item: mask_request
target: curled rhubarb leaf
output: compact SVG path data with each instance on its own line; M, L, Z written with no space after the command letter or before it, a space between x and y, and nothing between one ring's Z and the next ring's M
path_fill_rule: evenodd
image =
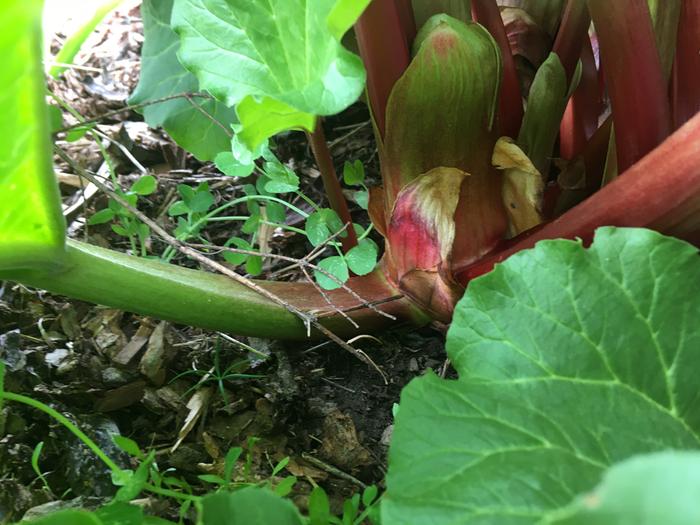
M398 193L408 183L420 175L438 167L456 168L472 174L488 173L490 166L490 156L495 139L490 136L494 121L501 74L500 54L497 45L485 29L475 23L466 24L444 15L437 15L431 19L418 34L415 45L416 55L406 71L396 84L389 98L383 164L383 176L387 210L391 209ZM420 122L416 121L416 115L421 115Z
M43 2L36 0L8 0L3 3L0 19L0 52L4 58L0 73L0 112L3 116L0 120L0 270L54 266L63 254L65 228L57 184L52 167L49 119L45 102L44 74L41 63L41 15Z
M564 114L569 96L569 91L566 74L559 58L555 53L551 53L547 59L537 71L530 92L526 109L517 142L533 163L540 173L547 173L555 144L559 131L560 123Z
M487 275L472 281L457 307L447 340L447 352L459 374L459 380L446 381L433 374L414 380L403 390L390 451L387 490L382 507L384 525L434 525L464 523L537 524L567 507L577 495L593 490L607 468L632 456L669 449L694 449L700 447L700 405L697 401L697 367L700 362L700 333L696 328L700 312L698 249L686 243L649 230L600 228L589 250L579 242L560 240L540 242L536 248L516 254Z
M544 185L541 175L524 152L508 138L504 137L497 141L492 158L493 164L504 172L503 185L503 203L510 219L509 233L511 237L536 226L542 222L541 210Z
M501 75L500 55L496 43L484 28L476 24L465 24L443 14L430 19L419 33L415 41L416 54L410 65L393 89L388 103L385 141L380 149L384 185L385 215L389 216L400 191L414 179L436 168L450 168L471 174L460 188L459 202L454 210L446 206L460 233L451 249L455 261L471 261L491 250L503 236L507 228L507 217L501 201L501 177L491 164L491 155L496 139L493 128ZM399 253L401 249L390 247L392 254ZM371 212L373 219L379 219L379 214ZM454 197L443 193L442 200ZM421 114L420 123L414 118ZM411 265L403 265L407 272Z
M144 27L144 43L142 53L141 75L137 86L130 99L130 104L139 104L178 94L198 93L199 89L196 77L181 65L177 57L179 42L178 35L170 28L170 22L173 0L144 0L141 9ZM147 106L141 110L147 123L153 127L161 127L182 147L201 160L213 160L217 154L230 148L230 137L228 131L231 123L237 122L235 111L220 102L200 97L194 97L189 100L180 98Z
M341 47L338 36L340 28L351 26L346 17L360 15L356 10L335 13L330 26L327 20L338 0L271 0L267 2L251 2L247 0L175 0L171 24L181 39L180 58L183 64L196 75L202 88L230 106L236 105L248 97L254 97L246 102L246 115L255 117L246 120L240 141L253 151L259 144L261 135L282 129L301 128L312 130L310 115L328 115L338 113L357 100L364 88L365 74L360 58ZM264 134L261 126L254 132L245 129L259 119L266 121Z

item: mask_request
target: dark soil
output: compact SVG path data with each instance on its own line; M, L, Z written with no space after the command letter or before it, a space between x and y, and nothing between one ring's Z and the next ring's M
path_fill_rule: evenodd
M410 379L430 369L442 371L445 359L442 334L428 328L386 333L376 340L366 339L358 343L389 376L387 386L375 371L331 343L314 341L294 343L239 338L166 323L55 296L8 282L0 290L0 359L7 366L6 389L44 401L77 424L122 468L135 468L134 460L114 446L112 436L118 434L133 438L143 450L156 450L159 470L186 481L196 495L214 488L197 477L203 474L222 474L223 458L229 448L240 445L251 452L253 481L269 479L274 464L289 456L288 467L271 482L291 474L299 478L291 495L302 508L314 482L328 490L337 511L344 499L369 484L383 484L394 407L401 389ZM0 525L63 506L94 507L105 503L117 491L104 465L57 422L37 410L13 403L0 408ZM140 23L138 11L121 11L100 28L86 56L86 63L103 71L98 75L73 69L49 85L56 95L73 104L87 118L124 105L137 79ZM158 192L142 202L140 209L172 229L164 210L172 201L175 185L209 179L218 199L229 200L246 181L225 178L211 165L198 164L158 131L146 129L135 112L103 123L97 129L123 144L160 179ZM378 183L377 157L366 108L361 103L324 123L338 170L346 160L364 162L370 185ZM303 133L290 133L276 140L276 154L301 175L306 195L322 203L322 185ZM121 251L129 246L106 225L85 230L83 218L104 207L107 199L98 193L68 218L71 235ZM58 142L81 165L97 172L102 162L97 145L89 137L70 144L59 137ZM277 232L270 243L274 252L301 257L310 248L300 235ZM66 206L82 199L69 167L57 161ZM175 501L151 499L143 502L153 513L177 521L179 509ZM139 174L117 148L109 148L125 187ZM216 359L222 370L237 362L236 371L259 377L215 380ZM41 441L44 445L37 463L47 485L31 467L32 453ZM230 229L206 231L214 243L232 235ZM353 219L367 225L366 213L355 207ZM282 266L273 262L264 268L268 277ZM186 432L186 419L196 412L197 422ZM153 238L150 250L159 255L163 246ZM190 260L176 259L177 264L194 265ZM301 275L285 274L284 279L299 279Z

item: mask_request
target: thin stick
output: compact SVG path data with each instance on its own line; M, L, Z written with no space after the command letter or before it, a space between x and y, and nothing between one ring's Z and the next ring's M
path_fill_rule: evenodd
M299 317L306 327L308 336L310 335L312 327L350 353L362 361L371 366L380 374L386 385L388 381L384 373L365 352L352 346L320 323L314 315L302 311L275 294L246 278L240 275L223 265L212 260L186 245L171 235L159 225L144 214L129 204L126 200L106 186L91 174L76 163L62 149L55 147L56 153L83 177L94 184L145 224L165 242L180 252L214 271L224 275L284 308L291 313Z
M203 108L193 100L193 98L189 93L185 97L192 106L198 111L215 124L220 127L229 138L233 138L233 133L231 129L226 126Z
M337 477L353 483L363 489L367 488L367 485L353 476L342 471L336 467L322 461L307 453L303 452L302 454L302 458L317 467Z
M192 98L201 98L212 99L211 95L200 93L179 93L181 94L172 95L136 104L126 106L122 108L105 113L99 116L88 119L62 128L56 131L56 133L65 132L80 127L101 121L123 113L141 109L141 108L181 98L191 99Z

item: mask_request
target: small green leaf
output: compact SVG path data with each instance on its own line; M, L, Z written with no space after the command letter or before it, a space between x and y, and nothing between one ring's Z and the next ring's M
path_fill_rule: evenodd
M87 124L89 125L80 126L72 129L67 132L65 138L67 142L75 142L81 139L90 131L96 126L93 124Z
M362 209L367 210L369 203L369 192L366 190L358 190L353 193L354 200Z
M324 490L320 486L316 486L312 491L308 503L308 509L310 521L310 525L328 525L330 518L330 504L327 496Z
M157 180L154 176L150 175L144 175L137 180L131 187L130 191L139 195L144 196L152 194L156 190L157 186Z
M39 478L43 478L43 474L40 469L39 464L39 459L44 445L44 441L40 441L35 447L32 454L31 460L31 464L32 468Z
M224 477L227 484L231 482L232 478L233 470L236 464L242 453L243 449L240 447L231 447L228 451L225 457L224 466Z
M242 264L248 259L249 255L226 251L223 255L226 261L235 266ZM244 250L252 250L254 249L249 242L244 239L237 237L233 237L226 242L224 246L229 247L233 245L235 247Z
M343 180L346 185L359 185L363 183L365 178L365 173L364 166L360 160L356 160L352 163L346 161L344 165L343 172Z
M289 476L285 478L274 487L274 493L280 497L284 497L291 493L297 481L297 478L293 476Z
M266 489L254 487L250 487L233 492L221 492L207 495L202 498L202 525L220 525L224 524L239 525L303 525L302 519L293 503L278 496Z
M148 480L150 467L155 458L155 451L151 450L144 460L139 465L137 469L124 485L118 490L115 496L115 501L122 502L128 502L137 497L142 491Z
M287 193L299 190L299 179L293 171L279 162L267 162L265 165L265 173L269 180L264 186L265 191L272 193Z
M322 208L309 216L306 221L305 227L305 231L310 242L313 246L317 246L328 240L329 237L343 228L343 223L335 211L327 208Z
M112 231L118 235L126 237L129 237L130 235L129 231L123 226L119 224L112 224L111 227Z
M169 207L168 211L168 215L172 217L172 216L176 216L181 215L188 213L190 209L184 201L176 201Z
M273 469L271 476L272 477L276 476L280 472L288 465L290 458L291 457L287 456L280 461L278 463Z
M283 224L286 219L286 208L282 204L275 202L269 201L265 203L265 209L268 221L279 224Z
M208 211L214 203L214 196L209 190L205 188L206 189L198 189L188 204L188 206L193 213L204 213Z
M255 163L244 164L240 163L233 155L232 151L224 151L217 155L214 161L217 168L223 173L228 176L241 178L249 176L254 171L255 167Z
M365 275L371 272L375 267L377 262L378 250L377 246L371 239L365 238L356 246L349 250L345 256L349 269L357 275Z
M133 104L144 103L175 95L195 93L201 90L196 77L184 68L178 59L179 38L170 26L173 0L143 0L141 7L144 29L144 41L141 60L141 72L138 84L128 103ZM237 122L235 110L209 97L193 97L189 99L183 97L148 105L141 110L147 123L152 127L162 127L181 146L202 161L214 159L218 153L230 148L230 136L228 130L231 124Z
M228 484L225 480L219 476L208 474L204 474L196 476L204 482L222 486Z
M122 450L131 456L139 459L144 457L144 455L137 443L133 440L127 437L119 435L113 435L112 438L113 442Z
M251 275L254 276L260 275L262 273L263 261L262 257L258 256L250 256L246 261L246 272Z
M317 283L323 288L327 290L331 290L339 288L348 280L349 276L348 267L343 257L339 256L331 256L320 261L317 265L320 269L321 268L337 278L340 282L340 284L326 275L316 270L314 272Z
M261 220L261 216L259 212L252 214L244 223L241 228L241 231L246 234L252 234L256 232L259 226Z
M362 502L365 507L369 507L373 503L377 497L378 493L378 489L375 485L371 485L364 490L362 494Z
M186 205L189 207L190 203L195 195L195 190L191 187L185 184L177 184L177 190Z
M577 499L569 508L554 513L542 521L543 525L661 525L693 525L700 522L700 452L668 451L634 457L614 465L605 472L603 480L593 492Z
M91 216L88 220L87 225L97 225L106 223L110 221L114 218L115 214L114 210L110 208L106 208L97 212Z

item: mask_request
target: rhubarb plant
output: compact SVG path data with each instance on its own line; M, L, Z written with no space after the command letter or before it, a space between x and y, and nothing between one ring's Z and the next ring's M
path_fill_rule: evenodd
M66 239L57 188L52 175L48 120L40 56L40 1L7 0L2 8L0 48L3 52L0 137L0 277L86 300L178 322L247 335L299 339L326 329L345 337L386 327L391 316L404 323L449 325L448 352L461 378L448 383L431 374L412 383L403 393L392 448L382 523L573 523L615 516L618 492L638 502L646 485L632 473L662 469L684 476L678 455L627 458L668 449L694 449L698 439L693 379L698 301L689 291L698 283L696 250L688 243L700 243L700 53L700 10L693 0L605 2L601 0L515 1L501 7L493 0L408 2L403 0L333 0L252 2L240 0L144 0L145 40L142 78L132 98L152 126L160 126L200 160L212 160L224 174L248 179L236 204L249 203L248 238L234 237L226 244L247 250L255 245L255 228L279 212L280 195L298 190L299 176L270 156L269 140L281 131L304 131L319 168L328 203L309 213L302 231L314 248L337 236L316 277L326 289L346 285L322 294L312 282L249 281L175 266ZM354 225L324 136L323 117L340 113L364 94L372 118L383 184L366 189L356 164L344 169L347 184L362 187L359 201L385 242L378 267L379 247ZM176 218L175 239L164 260L197 238L212 207L207 187L181 189L169 215ZM594 495L577 499L603 477ZM360 55L350 51L353 35ZM258 258L245 261L259 270Z

